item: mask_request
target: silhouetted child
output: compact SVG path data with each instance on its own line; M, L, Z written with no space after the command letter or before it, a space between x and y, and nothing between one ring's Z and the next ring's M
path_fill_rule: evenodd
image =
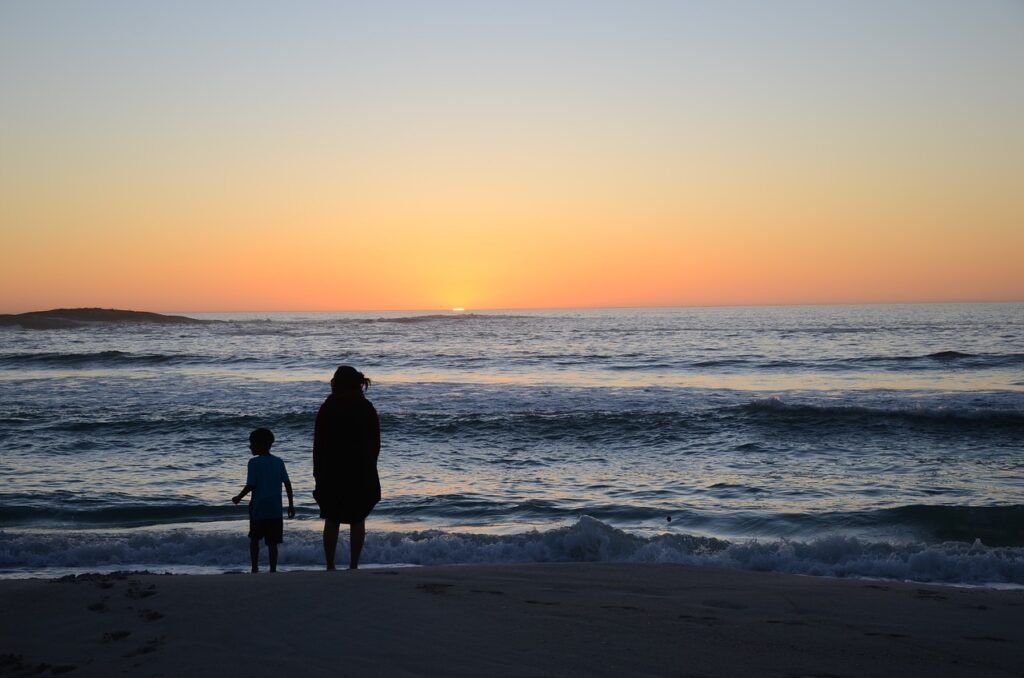
M283 460L271 454L270 449L274 441L274 435L269 429L259 428L250 433L250 449L253 456L248 463L246 484L240 493L231 499L237 505L250 490L253 494L249 505L250 525L249 530L251 565L252 573L258 572L259 552L259 543L262 538L267 543L270 572L277 572L278 544L283 543L283 528L281 490L283 484L288 496L288 518L295 518L292 487Z

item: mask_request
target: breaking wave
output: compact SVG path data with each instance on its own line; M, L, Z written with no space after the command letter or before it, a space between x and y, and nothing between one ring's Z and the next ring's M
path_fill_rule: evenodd
M848 537L824 537L807 541L782 540L734 542L690 535L668 534L647 537L631 534L584 515L571 526L507 535L491 535L430 531L369 533L363 552L365 565L431 565L488 563L603 562L671 563L837 577L865 577L953 584L1024 585L1024 547L990 547L982 543L949 542L936 544L874 542ZM232 570L244 567L247 557L245 530L217 532L190 530L50 533L42 532L0 532L0 575L13 576L25 571L59 574L76 569L191 567ZM313 569L322 566L321 536L314 530L288 529L279 561L283 569Z

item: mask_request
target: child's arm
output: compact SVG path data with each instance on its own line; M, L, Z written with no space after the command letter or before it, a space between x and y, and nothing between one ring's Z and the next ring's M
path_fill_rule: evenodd
M293 497L293 492L291 484L289 480L285 480L283 483L287 494L288 502L288 518L295 518L295 511Z
M243 487L241 492L232 498L232 502L237 505L246 495L254 489L251 485L247 485Z

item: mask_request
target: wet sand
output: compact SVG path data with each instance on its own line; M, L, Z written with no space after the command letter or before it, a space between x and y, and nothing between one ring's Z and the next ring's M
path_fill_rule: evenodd
M583 675L716 676L1023 676L1024 663L1024 591L998 591L900 583L834 579L679 566L598 563L365 569L357 572L294 572L197 576L135 574L89 575L61 580L0 580L0 675L141 676L579 676Z

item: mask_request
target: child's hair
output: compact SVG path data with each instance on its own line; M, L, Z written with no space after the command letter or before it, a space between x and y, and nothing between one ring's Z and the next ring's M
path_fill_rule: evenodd
M249 436L250 444L260 449L269 449L275 441L274 435L270 429L266 428L259 428L252 431Z
M371 385L371 380L362 373L350 366L346 365L338 366L331 382L333 391L345 390L353 388L358 388L365 391Z

